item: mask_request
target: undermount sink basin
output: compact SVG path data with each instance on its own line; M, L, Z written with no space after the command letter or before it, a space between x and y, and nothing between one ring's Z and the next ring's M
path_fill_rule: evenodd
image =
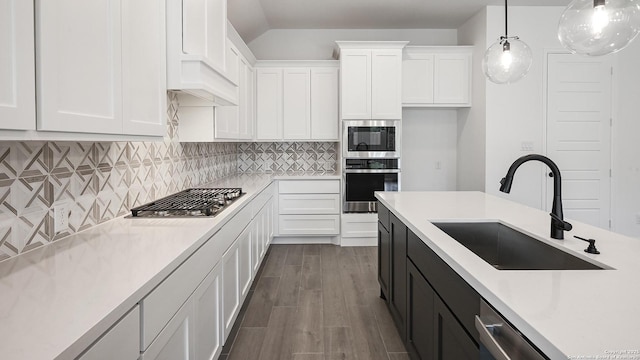
M434 225L488 263L500 270L602 270L603 268L555 248L525 234L497 222L485 222L473 223L468 222L464 223L434 223Z

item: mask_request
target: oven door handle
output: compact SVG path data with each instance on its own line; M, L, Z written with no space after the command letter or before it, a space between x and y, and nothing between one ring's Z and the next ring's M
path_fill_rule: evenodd
M346 173L396 173L400 173L400 169L344 169L343 172Z

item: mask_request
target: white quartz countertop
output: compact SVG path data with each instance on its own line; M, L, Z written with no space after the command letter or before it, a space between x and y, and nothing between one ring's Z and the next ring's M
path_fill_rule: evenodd
M147 294L251 200L275 179L340 179L338 174L312 175L300 174L237 175L212 182L201 187L242 187L245 194L214 218L152 219L121 217L7 260L0 262L0 359L31 360L71 359L77 356Z
M565 240L551 239L549 235L550 217L548 213L480 192L377 192L376 197L387 207L483 297L551 359L640 359L640 244L640 240L617 234L568 219L573 225L573 230L565 233ZM436 227L430 222L466 222L497 221L528 234L550 245L610 270L497 270ZM573 238L573 235L597 239L596 245L601 254L595 255L584 253L587 243Z

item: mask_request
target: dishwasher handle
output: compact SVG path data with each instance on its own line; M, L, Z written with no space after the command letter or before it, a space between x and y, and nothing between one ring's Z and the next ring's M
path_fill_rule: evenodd
M490 329L503 326L500 324L496 324L486 325L477 314L475 317L475 326L478 331L480 341L496 360L512 360L505 352L498 343L491 333Z

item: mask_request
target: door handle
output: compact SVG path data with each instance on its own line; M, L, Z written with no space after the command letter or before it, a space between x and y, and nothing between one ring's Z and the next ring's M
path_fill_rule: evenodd
M503 325L501 324L497 324L487 325L483 323L479 316L475 315L475 326L479 333L480 342L482 343L495 359L500 360L512 360L505 352L497 342L489 330L489 328L500 327Z

